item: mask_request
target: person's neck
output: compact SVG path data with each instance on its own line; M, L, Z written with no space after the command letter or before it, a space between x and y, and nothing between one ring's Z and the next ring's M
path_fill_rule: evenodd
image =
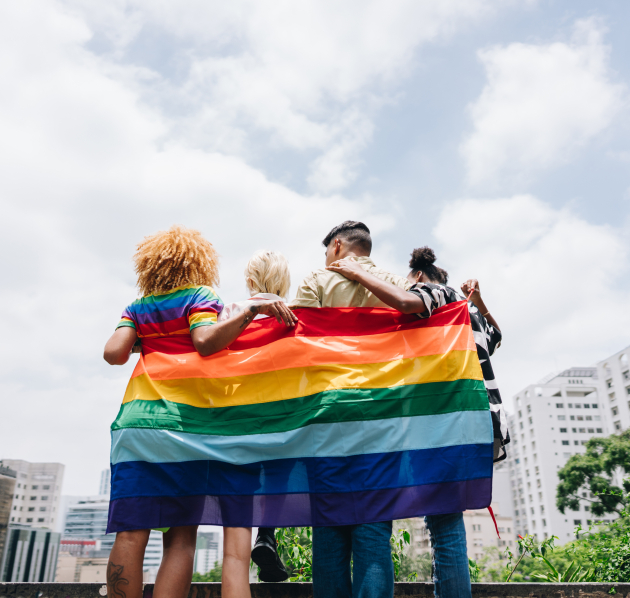
M349 250L345 252L343 252L345 253L338 258L338 259L342 259L352 257L364 257L369 258L370 256L364 253L359 252L357 251Z

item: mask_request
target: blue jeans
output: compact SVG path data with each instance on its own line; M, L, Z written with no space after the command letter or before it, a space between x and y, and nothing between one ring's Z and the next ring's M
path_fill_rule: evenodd
M393 598L394 576L390 540L392 532L392 522L386 522L336 527L313 527L313 598ZM352 578L350 564L352 558Z
M471 598L471 586L468 561L465 529L462 512L453 514L429 516L425 517L426 524L430 532L433 558L434 593L437 598Z

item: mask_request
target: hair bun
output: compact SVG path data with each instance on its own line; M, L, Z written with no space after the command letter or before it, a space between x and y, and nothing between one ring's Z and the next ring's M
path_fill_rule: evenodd
M416 269L422 269L422 266L432 265L436 260L436 256L434 250L427 246L422 247L414 249L411 255L412 259L411 261L414 263Z

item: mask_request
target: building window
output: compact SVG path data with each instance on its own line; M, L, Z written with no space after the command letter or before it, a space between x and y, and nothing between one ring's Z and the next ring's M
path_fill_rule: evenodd
M586 409L589 409L590 407L591 406L587 403L586 403L582 406Z
M609 394L609 399L610 401L614 401L616 397L615 394L615 392L613 392Z
M621 431L621 423L618 421L614 423L614 427L616 431Z
M547 526L546 522L546 518L545 520L543 517L542 522L543 527L546 527Z
M597 428L596 431L598 433L603 433L603 429L601 428Z
M579 428L579 433L586 433L586 428Z
M564 408L564 404L562 403L556 403L556 408Z
M581 523L582 523L580 519L574 519L573 524L576 526L581 525Z
M30 499L32 501L36 500L38 498L35 496L31 496Z
M592 416L587 416L585 417L586 421L592 421Z
M559 421L564 421L566 420L566 416L564 415L559 415L557 416Z
M598 404L592 404L592 408L595 409L599 408L598 407Z
M593 428L588 428L588 433L595 433L595 429Z
M581 445L586 445L587 443L587 441L586 440L582 440L581 443Z
M584 421L584 416L577 416L577 421Z
M518 413L518 417L521 418L522 418L522 411L519 410Z
M559 428L560 432L563 433L567 433L567 428Z
M38 522L41 523L42 523L46 520L43 518L38 518Z
M40 507L39 510L40 512L44 512L48 509L45 507Z
M27 523L31 523L33 522L33 518L27 518L26 521Z
M50 490L50 485L44 485L42 486L43 490Z
M28 510L30 512L34 511L35 509L35 507L29 507Z
M532 425L533 425L533 422L532 417L529 417L528 420L529 424Z
M520 429L524 429L522 428L524 427L523 422L519 422Z
M607 389L608 388L612 388L613 384L613 383L612 379L608 379L606 382Z
M622 374L624 380L630 380L630 371L624 371Z
M577 433L577 428L572 428L572 432L575 433Z
M39 489L38 488L38 485L32 485L32 489L35 490Z
M618 409L617 407L613 407L611 410L613 416L617 416L618 414Z
M568 440L563 440L561 444L566 446L570 444ZM565 453L565 456L570 456L570 453Z
M580 441L576 440L574 441L574 445L579 446L579 442Z
M571 421L575 421L575 416L571 415L570 418Z
M527 413L531 413L531 405L527 405Z
M576 402L575 407L577 409L581 408L581 404L577 404Z

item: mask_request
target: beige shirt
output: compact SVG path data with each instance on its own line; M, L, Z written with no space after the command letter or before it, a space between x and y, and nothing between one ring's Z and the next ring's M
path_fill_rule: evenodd
M296 298L290 303L290 307L388 307L357 281L350 281L341 274L323 269L312 272L303 280L297 292ZM378 278L407 290L412 286L406 278L392 274L375 266L374 262L368 257L363 256L355 258L362 266L366 270Z

